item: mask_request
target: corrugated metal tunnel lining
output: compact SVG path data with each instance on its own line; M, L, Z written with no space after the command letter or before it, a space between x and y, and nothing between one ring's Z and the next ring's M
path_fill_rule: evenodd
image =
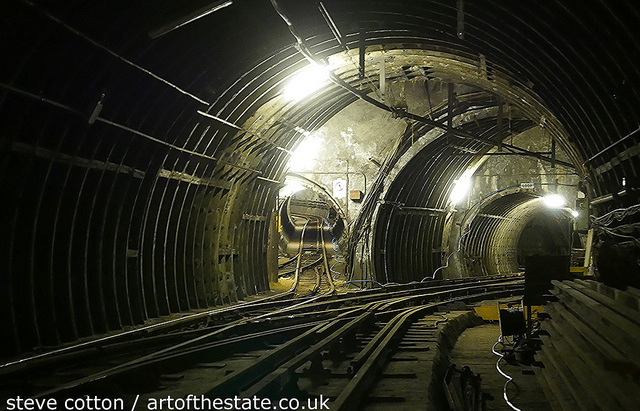
M454 143L447 141L446 136L441 136L424 148L409 161L395 178L386 192L383 203L378 211L373 242L376 274L388 282L398 282L419 281L426 277L431 277L435 270L442 265L447 256L442 247L443 235L446 220L450 218L449 197L453 180L459 176L478 159L463 150L487 152L488 146L479 142L470 142L458 141ZM486 118L481 121L471 122L460 127L471 134L480 136L491 141L496 139L495 118ZM523 119L519 119L512 124L512 131L517 134L531 127L531 122ZM489 237L482 235L479 237L485 240ZM470 233L474 238L477 233Z
M331 84L295 104L281 99L282 86L307 64L293 46L294 40L268 1L241 1L152 41L146 33L184 12L171 2L143 1L133 6L119 2L96 4L11 0L3 2L0 84L2 231L0 242L2 328L8 332L3 353L13 354L138 324L163 315L229 303L268 289L266 245L279 182L285 177L289 151L304 137L350 106L357 97ZM543 114L548 128L582 178L590 199L611 194L610 201L598 203L597 214L637 203L638 171L637 138L640 72L634 58L640 50L635 33L640 13L630 2L569 5L560 1L547 4L505 4L495 1L465 2L463 35L458 36L456 1L395 2L324 1L351 52L346 56L312 1L280 2L314 54L335 63L335 74L365 95L380 87L378 58L387 58L388 83L416 78L472 86L484 90L484 105L496 107L499 97L520 107L522 126L540 123ZM387 237L382 258L374 240L373 265L379 280L407 281L424 277L442 263L445 222L436 216L393 216L386 225L381 211L375 235ZM478 159L460 156L441 140L421 154L439 159L401 175L393 187L410 178L412 190L387 191L386 196L407 196L404 206L443 209L453 181ZM409 116L406 136L423 135L439 128ZM364 228L375 210L367 207L351 233L369 235ZM359 78L358 53L363 38L367 77ZM461 131L493 134L489 120L479 129L455 124ZM447 106L442 105L439 120L446 125ZM383 190L370 190L374 206ZM410 234L418 219L421 230Z
M465 262L466 276L516 273L523 270L525 257L535 255L571 255L571 241L570 237L572 217L566 209L556 209L545 206L543 198L524 191L518 191L488 199L466 218L469 222L465 229L461 243L461 247L466 255ZM539 222L540 235L545 236L544 247L538 247L537 238L524 230L536 229L532 222Z

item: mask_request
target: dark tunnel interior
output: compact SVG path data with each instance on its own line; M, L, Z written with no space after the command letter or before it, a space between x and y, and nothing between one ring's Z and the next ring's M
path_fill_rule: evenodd
M4 0L0 6L0 298L1 356L10 357L148 323L163 316L231 304L270 289L280 236L282 201L289 198L287 207L318 208L338 227L335 250L345 262L341 275L350 280L403 284L426 279L473 277L520 272L528 254L566 255L592 241L594 250L591 272L608 285L640 287L640 36L640 7L633 1L576 1L324 0L325 14L314 0L238 0L177 28L193 11L212 8L208 1L176 2L165 0L116 1ZM303 96L289 97L287 85L315 65L324 66L324 82ZM300 199L282 194L294 170L326 193ZM321 143L303 161L302 171L290 169L297 148L314 138ZM566 202L550 210L542 201L548 195L562 195ZM347 183L346 194L334 185Z

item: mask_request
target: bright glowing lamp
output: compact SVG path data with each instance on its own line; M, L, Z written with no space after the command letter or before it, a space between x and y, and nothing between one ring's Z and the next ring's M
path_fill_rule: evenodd
M546 206L550 208L562 208L565 204L565 198L558 194L550 194L542 198Z
M312 64L300 70L286 85L283 90L283 94L284 98L290 101L298 101L311 94L324 86L329 78L329 70L323 66L316 64Z
M454 181L454 186L452 191L450 195L450 200L453 205L457 204L463 199L464 199L468 192L471 187L471 176L465 172L459 179Z

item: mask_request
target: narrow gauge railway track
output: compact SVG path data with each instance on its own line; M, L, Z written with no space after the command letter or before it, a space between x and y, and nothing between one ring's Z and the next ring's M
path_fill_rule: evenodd
M324 221L319 216L296 214L296 217L304 219L305 223L302 229L298 246L298 253L295 259L291 259L283 264L282 268L292 265L294 260L296 263L295 268L279 272L279 277L293 276L293 284L290 291L295 291L297 295L303 296L331 294L335 292L335 287L329 266L329 259L327 251L327 245L324 237ZM316 234L315 246L305 248L305 234L308 228L309 224L312 224Z
M436 280L425 283L417 283L390 285L382 288L368 289L337 296L296 297L294 292L289 291L254 301L184 316L180 318L141 327L109 336L57 348L49 351L0 364L0 381L13 378L17 375L31 373L43 368L53 368L71 361L82 361L115 353L134 350L139 346L148 346L155 349L163 345L174 343L179 339L189 339L200 333L207 333L218 327L249 318L259 319L260 316L269 315L275 311L296 314L303 310L322 310L326 308L363 303L381 298L411 293L415 290L427 288L434 289L448 289L472 282L480 285L496 278L488 277L483 279L462 279ZM190 336L189 331L193 331Z
M315 270L314 288L300 296L298 290L301 281L312 281L301 277L306 270L320 266L329 274L328 261L324 237L321 233L323 220L312 216L304 217L307 221L304 227L299 245L300 251L297 256L286 262L283 267L297 261L294 271L294 283L288 291L255 301L190 315L156 324L86 342L67 346L0 365L0 383L6 381L5 387L18 387L26 381L15 377L53 369L69 361L84 363L83 371L56 372L55 378L63 379L67 376L71 376L111 368L115 362L126 363L165 348L209 334L223 328L222 332L227 331L230 325L240 329L248 316L259 321L261 315L269 315L275 310L303 304L312 296L321 290L322 279L319 271ZM310 264L302 261L304 231L311 220L315 224L318 234L316 254L320 256ZM331 278L328 274L324 283L328 285L321 295L329 295L335 291ZM0 389L0 400L2 397L2 389ZM27 387L33 384L26 382Z
M292 306L278 308L274 306L272 312L253 315L245 313L244 317L205 330L193 330L188 339L158 346L151 351L131 350L104 358L102 363L78 361L69 366L43 367L28 373L9 373L2 381L3 393L40 398L71 398L89 394L121 398L133 402L139 393L144 398L180 397L189 394L223 398L235 396L259 396L272 398L313 396L317 377L312 375L318 369L326 385L334 388L323 393L330 401L331 409L347 409L358 403L367 387L371 385L388 355L400 342L411 325L447 304L457 301L467 302L493 297L501 297L522 293L523 280L517 277L446 281L399 286L383 290L375 290L296 300ZM137 347L141 341L130 341L131 347ZM105 352L116 351L115 347L104 347ZM299 381L305 390L300 390Z

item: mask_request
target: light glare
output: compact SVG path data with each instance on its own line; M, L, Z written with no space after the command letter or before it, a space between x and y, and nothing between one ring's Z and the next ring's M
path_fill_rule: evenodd
M329 78L329 72L324 66L313 64L300 70L288 83L283 90L283 94L284 98L290 101L298 101L311 94L324 86Z
M322 146L323 140L321 137L310 135L301 142L291 155L288 165L290 171L299 172L312 170L316 162L316 159Z
M573 217L576 218L580 217L579 216L579 215L578 211L574 210L571 211Z
M300 183L296 181L290 181L292 182L287 182L287 183L284 187L280 189L279 194L280 197L285 198L283 197L288 197L299 191L303 190L304 186Z
M543 196L543 200L546 206L552 208L560 208L564 206L565 204L565 198L558 194L551 194L544 197Z
M453 205L458 204L461 200L465 198L471 186L471 176L465 172L459 179L454 181L454 187L450 195L450 200Z

